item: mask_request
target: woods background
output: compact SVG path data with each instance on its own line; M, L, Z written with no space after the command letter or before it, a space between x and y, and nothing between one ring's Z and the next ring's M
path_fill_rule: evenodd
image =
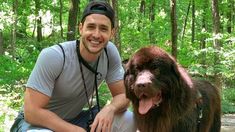
M235 112L235 52L235 0L135 0L109 0L116 13L116 20L115 22L116 34L112 41L116 44L123 60L127 59L137 50L141 47L148 45L156 45L166 50L174 56L190 73L194 77L201 78L209 80L221 90L222 103L223 113L231 113ZM22 104L24 86L33 67L39 53L43 48L68 40L79 39L79 34L77 30L80 19L81 13L89 0L51 0L47 1L39 0L0 0L0 101L0 131L4 131L8 130Z

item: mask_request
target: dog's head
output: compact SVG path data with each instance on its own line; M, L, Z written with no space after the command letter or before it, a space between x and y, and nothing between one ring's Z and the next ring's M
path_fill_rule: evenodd
M184 69L179 67L173 57L172 57L166 52L159 48L155 46L151 46L149 47L145 47L136 52L128 62L126 66L126 72L124 77L126 89L126 94L136 108L139 114L144 115L152 109L159 109L159 107L169 107L169 105L175 105L178 103L181 106L180 101L184 106L185 102L182 101L182 96L185 96L185 93L192 83L189 77L183 70Z

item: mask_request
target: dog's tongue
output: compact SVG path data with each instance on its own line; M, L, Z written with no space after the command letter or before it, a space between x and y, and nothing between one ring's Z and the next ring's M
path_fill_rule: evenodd
M145 114L151 109L154 104L152 100L152 98L144 98L146 99L141 99L139 102L139 109L138 109L140 114Z

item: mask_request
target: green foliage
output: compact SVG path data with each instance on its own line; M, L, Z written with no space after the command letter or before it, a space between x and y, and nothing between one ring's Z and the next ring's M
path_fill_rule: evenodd
M223 80L225 84L235 85L234 83L235 75L235 57L234 59L235 53L235 42L231 36L226 36L226 34L224 34L223 38L220 39L223 46L219 51L215 49L211 46L208 46L207 48L199 50L198 49L194 49L191 53L190 51L187 57L190 57L191 59L190 65L188 65L189 71L193 74L195 74L201 76L212 76L216 73L220 73L222 76ZM216 53L219 57L220 63L216 64L215 63L215 57ZM207 45L209 45L212 43L213 37L212 39L208 39ZM196 58L198 59L193 59ZM203 62L204 59L204 64Z
M112 96L106 84L104 82L100 85L99 90L99 94L100 106L102 107L106 105L108 103L110 103Z
M7 51L6 50L5 55L0 56L0 65L1 63L0 72L0 109L1 107L0 116L0 132L1 130L5 131L8 131L10 126L12 122L16 116L18 111L22 105L23 99L24 86L31 71L33 67L39 52L34 45L31 44L35 41L28 39L26 40L22 39L16 42L17 44L16 52L14 57Z
M0 109L1 107L0 114L0 131L9 131L10 128L16 116L18 111L20 108L22 104L23 94L22 96L22 91L20 92L17 90L11 93L7 94L0 94ZM17 88L16 86L15 88Z
M227 113L235 113L235 88L225 88L227 89L223 89L222 94L222 110L224 114Z
M1 63L0 72L0 109L1 107L0 114L0 130L7 131L9 130L10 125L14 119L17 113L16 109L17 110L21 107L22 103L23 91L24 89L23 84L25 81L26 76L28 76L26 67L23 67L19 61L20 60L13 59L10 55L6 55L4 56L0 56L0 65Z
M235 103L235 88L227 88L223 90L223 96L224 100L229 100L231 102ZM234 103L234 105L235 105L235 104Z
M12 10L13 1L8 1L0 0L0 30L3 34L3 45L5 53L0 58L0 109L0 131L8 131L4 124L11 124L7 121L12 121L16 111L21 107L23 96L24 86L31 71L36 61L39 52L44 48L66 40L60 36L60 6L59 1L41 1L41 5L40 16L42 16L43 39L41 42L37 42L34 37L36 36L36 21L38 17L35 16L35 6L34 1L26 0L18 2L17 14L14 14ZM192 44L192 7L190 10L187 23L184 23L186 18L189 1L182 0L177 2L178 46L178 55L177 59L179 63L189 71L193 76L205 78L212 81L215 73L220 73L222 77L224 89L222 91L222 103L223 113L234 113L235 93L234 89L235 87L235 43L234 20L230 23L227 13L232 12L234 18L234 14L231 9L231 1L219 1L221 24L221 34L213 36L213 25L210 1L195 1L196 7L195 18L195 39ZM140 48L151 44L156 45L164 49L169 53L171 52L171 37L170 0L156 1L154 9L155 18L152 22L149 16L151 1L145 0L144 12L140 12L140 1L126 0L118 0L118 7L119 11L118 13L120 29L121 53L123 60L128 58ZM62 18L63 36L66 36L69 7L69 1L63 1ZM112 98L105 84L102 84L99 90L100 94L101 106L103 106ZM13 22L15 15L17 18L17 28L16 26L17 36L15 49L12 53L12 36ZM221 49L216 51L213 42L217 38L221 43ZM79 7L83 9L88 0L81 0ZM218 55L219 63L215 64L215 55ZM229 33L227 30L230 25L233 32ZM184 37L182 35L184 26L186 27ZM205 48L202 48L202 43L205 39ZM150 35L155 39L150 43ZM80 16L82 12L78 12Z
M1 5L0 8L0 30L8 30L8 28L4 28L10 26L11 24L12 22L13 24L12 19L13 13L12 13L10 4L2 1L0 1Z

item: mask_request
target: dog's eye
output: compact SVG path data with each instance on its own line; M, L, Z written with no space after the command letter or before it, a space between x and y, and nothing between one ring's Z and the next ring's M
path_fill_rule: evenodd
M158 64L156 63L150 63L150 65L148 65L147 69L151 70L151 72L155 75L160 75L160 69Z
M137 69L132 69L131 74L133 75L137 75L138 71Z
M139 71L143 70L143 65L136 65L134 69L137 71Z
M160 75L160 69L159 68L155 68L154 71L155 76L156 75Z
M127 68L125 73L126 75L130 74L130 70L128 69Z
M136 76L138 74L138 70L135 68L131 68L128 73L128 75L132 75Z
M159 69L159 65L155 64L150 64L148 67L149 69L154 70Z

